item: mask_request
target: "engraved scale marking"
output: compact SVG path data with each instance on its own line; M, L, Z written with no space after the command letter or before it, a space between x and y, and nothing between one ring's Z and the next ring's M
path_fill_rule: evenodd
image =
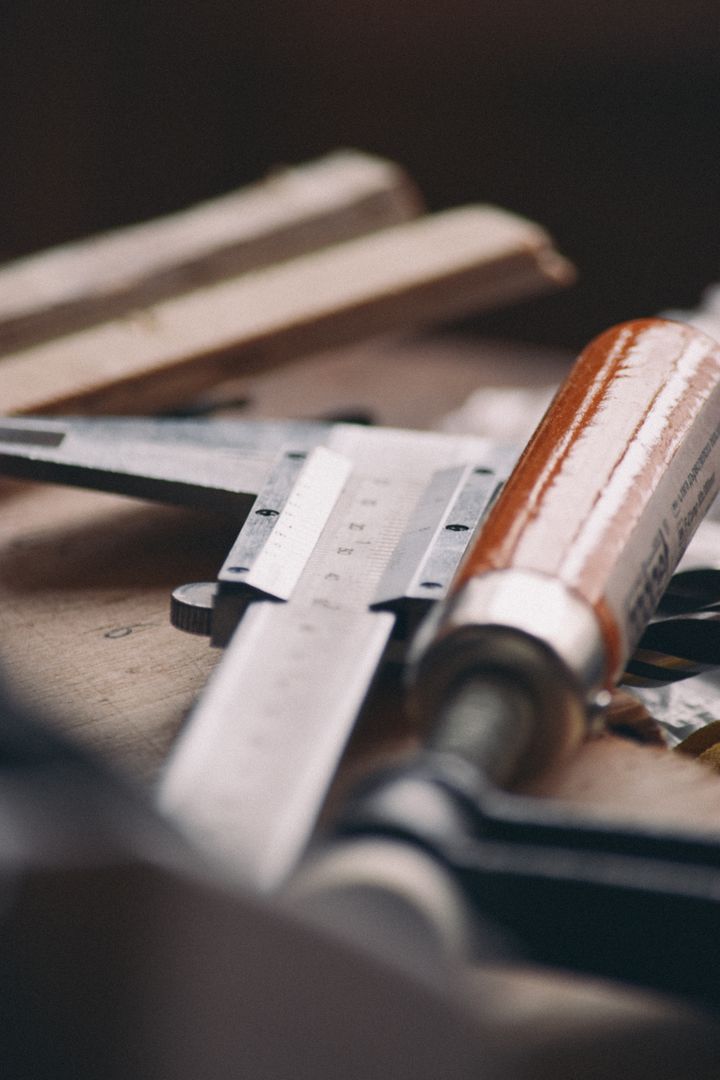
M324 445L352 462L352 468L286 604L258 602L247 610L186 731L168 763L160 793L162 806L202 847L248 886L264 891L276 889L291 872L308 841L343 750L389 642L395 621L394 614L369 610L379 584L431 476L437 469L474 461L501 470L511 464L512 455L478 439L336 425ZM324 480L319 468L292 494L297 514L309 513ZM277 555L296 565L299 555L291 531L283 533Z
M506 475L516 455L483 439L336 424L227 422L219 424L173 421L8 421L4 423L6 442L0 446L0 466L35 477L45 468L48 479L163 498L170 494L193 505L213 495L237 510L239 500L270 490L283 446L307 453L321 466L308 468L303 483L286 486L272 506L279 520L291 502L284 525L297 513L298 528L276 531L277 548L261 575L265 584L283 588L287 603L258 602L249 607L167 763L158 794L162 807L226 869L257 890L274 889L292 869L307 842L346 742L387 647L395 623L392 613L367 610L424 490L437 470L477 461ZM314 512L313 542L296 543ZM253 557L265 558L261 545ZM324 507L317 515L317 494ZM218 470L224 472L219 492Z

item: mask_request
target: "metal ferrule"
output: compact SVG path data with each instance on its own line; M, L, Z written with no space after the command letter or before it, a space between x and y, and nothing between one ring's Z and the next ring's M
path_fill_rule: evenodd
M411 695L416 715L430 730L463 687L489 676L514 688L522 687L531 702L535 719L531 758L539 760L541 744L554 754L577 742L586 730L588 706L602 686L605 669L605 650L600 624L591 606L559 580L528 571L511 569L491 572L466 582L448 604L438 608L421 628L411 651Z

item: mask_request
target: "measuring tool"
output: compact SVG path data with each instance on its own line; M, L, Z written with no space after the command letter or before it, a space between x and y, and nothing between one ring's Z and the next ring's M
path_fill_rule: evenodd
M446 593L468 541L492 496L511 468L517 453L477 438L339 424L280 422L12 419L0 423L0 469L5 473L223 510L244 524L218 576L210 626L196 587L178 590L173 604L177 625L211 630L216 643L228 644L226 655L205 690L167 766L160 788L160 803L201 843L245 882L260 889L275 889L293 868L305 847L341 754L383 657L402 655L410 633L428 607Z
M161 806L241 880L260 890L275 890L291 872L305 848L345 744L382 659L402 653L426 612L448 594L469 543L517 456L482 439L346 425L178 421L6 420L0 428L0 469L8 473L224 509L245 522L218 576L212 607L212 636L228 649L171 756L159 790ZM572 480L577 450L594 430L607 451L601 501L627 495L613 506L607 547L603 540L596 557L609 559L628 589L614 592L616 610L633 600L622 627L601 619L579 649L570 640L559 664L551 642L540 645L554 688L570 681L574 704L569 729L582 733L587 703L619 674L618 662L633 644L632 635L648 615L634 601L659 595L700 517L697 490L708 503L714 486L717 428L707 426L716 399L716 348L706 337L675 324L652 320L622 328L592 347L601 361L589 376L577 375L544 429L551 462L526 485L538 456L531 445L492 521L511 504L529 526L550 500L554 527L537 546L542 555L565 552L569 566L584 547L585 503L575 509L557 493L560 475ZM476 640L474 615L452 649L432 644L420 669L428 703L437 700L426 673L453 690L466 639ZM606 388L626 382L639 355L662 370L657 390L625 404L619 433L617 403ZM549 638L565 633L562 613L518 590L515 566L515 613L541 613ZM197 629L198 604L193 590L175 596L176 620ZM566 607L600 606L600 598L581 600L574 579L565 582ZM648 459L643 423L657 420L658 410L669 429L660 429ZM670 528L673 506L687 482L680 531ZM580 386L589 404L578 420L571 406ZM597 491L597 478L574 475L578 491ZM532 580L548 576L542 568L529 567ZM630 533L617 530L627 508ZM438 642L452 640L441 623ZM497 626L498 608L483 623ZM690 400L702 403L697 412L685 408ZM524 643L529 627L519 626Z

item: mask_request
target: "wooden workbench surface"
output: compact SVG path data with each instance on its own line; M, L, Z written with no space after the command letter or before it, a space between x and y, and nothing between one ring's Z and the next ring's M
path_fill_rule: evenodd
M0 654L11 689L25 702L141 781L153 780L185 716L219 657L205 639L174 630L168 623L169 592L176 584L213 577L236 533L233 524L215 515L154 505L102 494L5 481L0 484ZM358 409L372 412L380 423L426 426L457 405L485 377L476 346L441 341L434 344L367 346L350 354L323 357L287 371L250 380L236 391L251 400L245 415L286 415L294 409L307 416ZM609 737L588 743L574 762L545 779L544 791L637 816L720 825L720 779L702 767L660 750ZM510 985L499 975L493 990L497 1002L511 1001L512 1028L534 1048L541 1047L540 1027L562 1012L565 1036L571 1030L586 1049L590 1012L599 1042L662 1031L666 1060L646 1073L636 1048L633 1077L675 1075L661 1070L673 1062L668 1032L686 1033L672 1045L686 1048L698 1020L638 995L612 996L604 989L522 981ZM693 1076L710 1076L714 1028ZM505 375L512 382L511 363Z

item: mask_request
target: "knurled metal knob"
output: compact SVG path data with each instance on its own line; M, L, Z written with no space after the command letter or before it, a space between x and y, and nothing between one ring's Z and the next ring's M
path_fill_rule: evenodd
M217 587L216 582L197 582L183 585L174 590L171 597L170 620L173 626L186 632L209 636L212 631L213 608Z

